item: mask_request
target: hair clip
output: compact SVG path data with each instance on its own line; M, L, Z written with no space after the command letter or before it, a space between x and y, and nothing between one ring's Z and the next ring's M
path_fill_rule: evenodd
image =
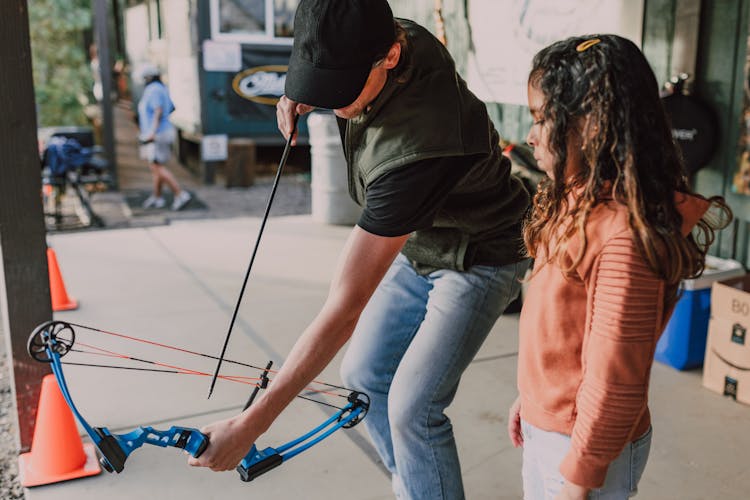
M601 40L597 38L593 38L582 42L576 47L576 51L580 53L581 52L583 52L594 45L595 45L600 42L601 42Z

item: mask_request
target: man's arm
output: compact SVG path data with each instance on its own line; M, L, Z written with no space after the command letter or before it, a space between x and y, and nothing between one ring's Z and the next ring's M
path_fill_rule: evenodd
M197 459L190 457L189 465L208 467L216 471L234 469L260 435L264 433L288 404L325 368L351 335L362 311L387 270L409 236L384 237L375 235L355 226L346 243L333 278L327 299L319 313L296 342L283 366L269 386L252 406L236 417L212 424L201 430L209 436L211 443L205 452Z

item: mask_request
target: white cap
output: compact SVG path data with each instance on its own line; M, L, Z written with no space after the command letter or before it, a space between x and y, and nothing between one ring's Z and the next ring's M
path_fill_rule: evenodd
M147 62L142 64L139 68L137 72L140 76L140 78L150 78L155 77L161 75L161 72L158 66L149 62Z

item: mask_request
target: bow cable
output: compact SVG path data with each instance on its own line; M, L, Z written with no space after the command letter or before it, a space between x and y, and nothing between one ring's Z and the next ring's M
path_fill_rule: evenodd
M84 355L107 357L151 365L159 368L150 368L65 361L61 361L62 365L80 366L175 374L202 376L211 376L207 372L132 356L82 342L78 339L75 343L79 348L70 346L69 351ZM254 377L239 375L218 375L223 380L255 386L253 392L266 388L272 379L268 377L268 373L275 374L279 370L271 370L271 361L264 367L229 359L225 359L227 363L263 372L260 376ZM172 350L186 354L216 360L215 356L175 346L133 336L75 323L65 322L67 325L127 340ZM317 380L310 381L316 385L330 388L330 390L308 386L305 391L295 397L341 410L341 407L316 399L310 396L324 396L347 399L348 395L335 392L335 390L351 392L349 388Z

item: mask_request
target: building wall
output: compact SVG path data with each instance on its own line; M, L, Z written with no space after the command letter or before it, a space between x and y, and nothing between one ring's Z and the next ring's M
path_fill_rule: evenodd
M444 0L442 9L447 43L448 48L455 60L457 69L460 74L465 76L469 53L471 49L471 36L467 10L470 6L470 0ZM494 103L487 103L488 111L500 134L503 139L514 142L523 141L530 125L531 121L526 107L517 105ZM424 26L436 34L436 23L434 9L435 4L434 0L389 0L395 16L411 19ZM502 29L502 20L498 19L498 29Z
M698 56L696 92L715 109L718 117L720 142L716 153L708 165L697 174L695 181L696 190L705 195L719 194L725 196L734 212L735 223L721 234L718 243L718 254L724 257L734 257L746 266L750 267L748 248L750 241L750 196L732 193L732 180L738 164L738 147L741 128L745 74L744 70L747 48L749 5L748 0L715 0L710 2L704 2L701 17L700 44Z
M666 81L669 77L675 14L679 0L645 0L644 43L644 51L652 65L659 81ZM448 48L455 60L459 73L465 76L468 56L471 49L470 31L467 9L471 8L471 0L443 0L442 9ZM490 114L503 139L515 142L523 141L531 124L527 108L523 106L499 103L487 103ZM412 19L436 33L436 24L434 12L435 0L389 0L395 16ZM497 19L498 30L503 29L503 19Z

